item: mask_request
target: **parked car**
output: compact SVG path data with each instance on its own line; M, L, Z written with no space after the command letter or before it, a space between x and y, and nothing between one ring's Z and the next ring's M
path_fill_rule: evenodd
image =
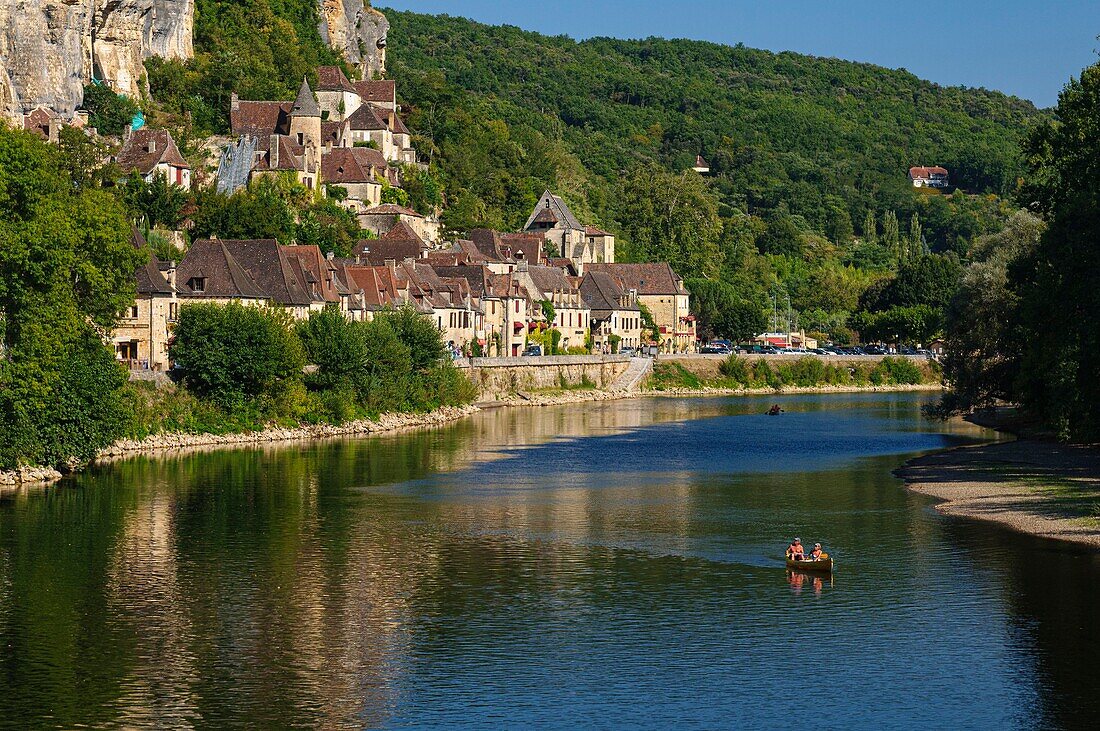
M634 348L626 347L620 349L619 354L628 356L633 357L637 357L637 352Z
M700 350L700 353L705 354L729 355L732 351L728 345L717 343L712 343L703 346Z
M526 357L535 356L542 356L542 350L541 346L537 345L528 345L522 353L522 356Z
M881 356L887 354L886 350L878 346L870 345L863 348L863 353L867 355Z

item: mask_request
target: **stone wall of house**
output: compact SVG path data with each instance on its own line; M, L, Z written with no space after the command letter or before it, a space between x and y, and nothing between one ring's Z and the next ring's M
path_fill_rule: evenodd
M607 389L630 367L631 359L626 356L609 355L605 356L571 356L476 358L459 360L455 363L464 370L478 389L481 401L491 401L504 399L519 392L532 392L561 388L563 384L570 386L582 386L586 380L598 388Z
M30 110L42 104L64 115L70 114L82 101L83 86L94 74L119 92L134 95L141 94L145 71L143 61L153 56L184 59L193 56L192 40L194 0L113 0L95 4L73 0L0 0L0 102L9 115Z
M359 70L361 79L370 79L385 76L386 46L389 23L384 15L371 7L369 0L318 0L320 20L319 30L322 38L333 48L341 52L347 61Z

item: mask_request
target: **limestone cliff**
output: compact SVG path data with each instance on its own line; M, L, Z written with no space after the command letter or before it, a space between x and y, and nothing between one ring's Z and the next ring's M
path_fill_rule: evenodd
M144 71L143 60L155 55L173 58L191 58L194 0L0 0L0 102L8 112L20 112L43 104L63 114L71 113L81 102L83 86L93 74L121 92L134 95L140 93Z
M368 79L384 76L387 35L390 24L384 15L362 0L318 0L321 21L319 28L321 36L330 46L344 55L345 59L359 70L362 78Z

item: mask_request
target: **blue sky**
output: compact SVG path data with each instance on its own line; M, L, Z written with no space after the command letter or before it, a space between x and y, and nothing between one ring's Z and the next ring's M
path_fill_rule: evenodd
M459 15L494 24L505 23L553 35L563 34L580 39L594 36L691 38L779 51L787 50L873 63L893 68L903 67L921 77L946 85L984 86L1029 99L1041 106L1053 106L1064 82L1098 59L1095 51L1100 45L1100 0L968 0L949 2L913 2L854 0L661 0L553 0L547 3L528 0L376 0L375 5L429 13Z

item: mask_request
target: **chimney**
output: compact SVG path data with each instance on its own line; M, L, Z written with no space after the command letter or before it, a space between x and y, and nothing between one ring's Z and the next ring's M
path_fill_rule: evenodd
M239 98L236 92L232 92L231 95L231 112L235 111L239 111Z
M269 162L269 167L272 169L277 169L279 165L279 135L273 133L270 137Z
M334 260L334 251L329 250L326 255L326 259L330 262Z
M385 259L384 264L391 273L396 274L396 259Z

